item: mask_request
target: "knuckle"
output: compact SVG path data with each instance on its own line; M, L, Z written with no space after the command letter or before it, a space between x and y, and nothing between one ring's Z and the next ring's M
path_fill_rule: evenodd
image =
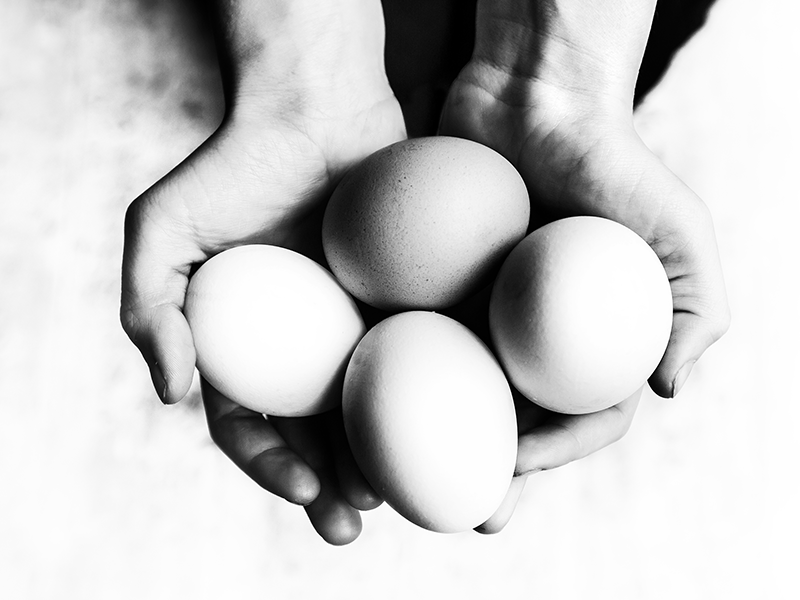
M630 429L632 422L632 418L627 417L622 419L620 424L613 439L613 442L618 442L626 436Z
M704 326L703 331L706 337L705 342L706 349L711 346L723 337L729 329L731 324L731 315L730 310L727 304L719 305L714 311L704 315Z
M145 326L141 315L136 310L129 308L123 306L120 311L120 322L123 329L131 341L138 347L142 332Z
M208 430L209 436L214 445L221 450L225 451L226 449L224 441L224 436L221 434L220 429L216 423L212 421L208 421Z
M617 442L626 436L632 424L635 411L631 410L624 410L618 405L611 408L616 410L617 419L616 426L611 431L611 436L609 441L610 445Z
M715 321L712 331L715 341L719 339L726 334L730 327L732 318L729 306L726 304L724 308L720 313Z
M124 233L126 238L137 235L135 234L142 229L142 224L144 220L144 212L145 214L143 197L141 196L128 205L125 213L124 222Z
M135 316L132 311L123 307L120 311L120 322L123 329L128 336L133 342L133 336L137 328L138 319Z

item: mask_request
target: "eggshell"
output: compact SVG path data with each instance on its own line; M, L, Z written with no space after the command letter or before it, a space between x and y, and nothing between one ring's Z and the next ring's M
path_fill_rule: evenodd
M326 209L322 230L325 255L331 269L347 290L368 304L385 310L440 309L459 302L489 282L505 256L525 234L530 214L528 194L521 176L503 156L483 145L463 139L443 136L401 141L375 152L350 171L335 190Z
M264 245L249 245L227 250L205 262L190 280L184 310L192 332L197 355L197 369L215 388L241 405L262 413L280 416L296 416L314 414L330 409L339 403L344 372L353 350L365 331L364 323L352 299L327 270L305 256L284 248Z
M529 399L550 410L562 413L577 414L597 411L621 402L643 385L661 360L670 337L672 321L672 298L668 279L659 259L646 242L630 229L610 220L594 217L574 217L553 222L532 232L510 254L497 275L490 302L489 321L491 337L497 354L512 384Z
M510 387L498 363L487 347L469 329L449 318L432 312L410 311L389 317L371 329L355 349L346 373L343 397L343 413L347 437L359 467L375 490L400 514L420 527L439 532L456 532L472 529L487 520L502 502L510 484L516 462L517 440L516 418Z

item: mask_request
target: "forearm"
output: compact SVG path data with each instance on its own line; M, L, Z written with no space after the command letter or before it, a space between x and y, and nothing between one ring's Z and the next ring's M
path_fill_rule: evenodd
M314 0L209 0L214 21L219 54L229 106L246 98L257 97L263 106L277 101L275 108L297 108L298 94L305 100L316 89L322 94L337 86L357 85L362 82L351 81L354 77L373 78L383 76L383 54L384 32L380 0L327 0L321 3ZM346 69L347 64L359 64L359 70Z
M489 66L502 69L519 80L533 82L583 95L595 102L599 100L616 102L628 108L632 105L633 91L652 22L656 0L479 0L474 59Z

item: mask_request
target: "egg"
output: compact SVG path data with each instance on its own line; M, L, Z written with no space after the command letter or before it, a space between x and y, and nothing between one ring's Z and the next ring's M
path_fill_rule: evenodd
M279 416L298 416L319 413L338 405L346 366L354 348L365 332L365 326L353 300L326 269L302 255L284 248L265 245L247 245L224 251L205 262L190 279L184 309L193 336L199 372L218 390L242 406L261 413Z
M526 187L520 175L506 159L486 146L460 138L440 136L401 141L375 152L349 171L335 190L326 208L322 231L324 252L331 269L347 290L362 301L384 310L436 310L456 304L488 283L507 254L524 236L529 222L530 208Z
M659 364L670 338L672 322L672 299L669 281L658 257L644 240L627 227L607 219L586 216L568 218L553 222L532 232L511 252L499 271L492 292L489 309L489 328L494 349L512 384L530 400L552 411L570 414L595 412L621 402L641 387Z
M423 528L444 533L470 530L486 521L500 505L510 485L516 461L517 443L516 417L510 387L499 364L488 348L468 329L449 317L426 311L408 311L391 316L371 328L358 345L350 361L344 382L342 407L346 434L358 466L375 490L401 515Z

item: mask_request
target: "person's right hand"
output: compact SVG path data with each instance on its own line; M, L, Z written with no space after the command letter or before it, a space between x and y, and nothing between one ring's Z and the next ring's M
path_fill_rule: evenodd
M187 159L132 203L126 216L121 309L122 326L146 359L155 388L164 403L175 404L186 395L193 379L195 356L192 334L181 310L192 269L223 250L250 242L290 247L322 262L319 223L324 202L346 169L374 151L406 137L402 114L386 78L383 63L384 26L379 0L336 0L328 2L239 0L220 4L221 58L225 69L227 110L222 127ZM229 457L262 487L292 502L306 506L312 524L325 540L336 545L353 541L360 531L359 509L373 508L381 499L369 488L349 455L337 413L302 419L272 419L242 408L203 381L203 397L212 438Z

